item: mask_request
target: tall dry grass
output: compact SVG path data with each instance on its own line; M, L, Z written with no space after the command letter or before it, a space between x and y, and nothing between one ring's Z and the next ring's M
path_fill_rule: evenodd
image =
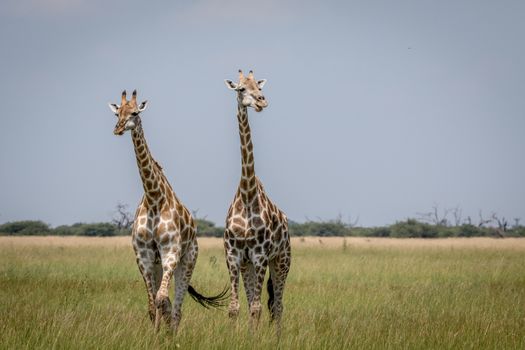
M165 332L155 335L146 313L146 295L127 237L108 238L54 237L0 237L0 348L18 349L123 348L275 349L336 349L347 348L380 349L414 348L423 349L524 349L525 343L525 239L454 239L436 240L347 238L346 243L340 238L294 238L292 266L285 295L284 329L280 341L276 339L265 312L258 333L251 334L248 327L246 301L242 300L240 319L235 324L228 321L226 310L204 310L187 297L184 305L181 329L176 338ZM228 280L220 239L200 239L201 252L192 283L197 288L208 294L221 290Z

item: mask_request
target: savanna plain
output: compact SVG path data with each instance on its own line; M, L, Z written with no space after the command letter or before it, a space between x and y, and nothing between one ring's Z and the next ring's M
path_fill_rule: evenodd
M462 238L430 240L415 239L321 238L294 238L292 242L292 266L285 291L282 335L278 341L265 308L257 333L250 333L246 300L242 291L241 315L237 322L229 321L226 310L206 310L186 296L183 308L183 319L178 334L174 337L164 328L156 335L148 318L145 288L135 263L129 237L103 238L69 237L0 237L0 348L5 349L136 349L260 349L525 349L525 239ZM193 287L205 294L218 293L228 282L221 239L199 238L200 254L192 281ZM263 303L269 297L264 292Z

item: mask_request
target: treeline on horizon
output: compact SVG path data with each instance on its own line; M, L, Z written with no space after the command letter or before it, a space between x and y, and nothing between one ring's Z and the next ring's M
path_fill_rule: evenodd
M475 237L525 237L525 226L521 225L516 221L515 225L492 225L488 222L476 224L470 223L453 224L441 222L441 223L424 222L420 219L409 219L397 222L391 225L378 227L362 227L344 222L339 218L334 220L322 221L308 221L304 223L290 222L289 227L291 236L314 236L327 237L332 236L349 237L353 236L370 237L417 238ZM66 236L96 236L100 237L119 236L131 235L131 224L123 226L113 222L89 223L76 223L72 225L63 225L53 228L48 224L41 221L29 221L22 221L8 222L0 225L0 235L7 236L43 236L47 235ZM196 219L198 237L223 237L224 228L216 225L211 221L204 219Z

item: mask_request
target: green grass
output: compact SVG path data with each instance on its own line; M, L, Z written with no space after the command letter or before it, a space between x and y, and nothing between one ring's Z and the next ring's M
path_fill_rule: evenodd
M146 293L130 247L86 246L75 247L12 245L0 245L0 349L128 348L265 349L347 349L525 349L525 251L512 249L464 247L456 248L379 246L334 248L302 248L297 243L293 248L293 260L286 290L282 337L278 343L272 328L268 326L268 311L264 310L259 331L253 336L248 326L247 308L243 291L241 303L241 316L235 324L228 319L226 310L205 310L187 297L184 304L181 327L177 336L173 337L164 330L156 335L147 316ZM222 248L202 248L192 282L197 289L208 294L219 292L228 281Z

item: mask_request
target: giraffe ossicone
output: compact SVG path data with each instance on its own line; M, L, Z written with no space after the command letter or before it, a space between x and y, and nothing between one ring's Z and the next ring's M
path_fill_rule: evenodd
M261 294L267 267L271 273L266 286L269 294L268 306L272 321L276 321L277 332L280 332L283 307L282 301L285 284L291 261L291 250L287 217L267 196L261 182L255 174L253 147L248 119L248 107L254 108L255 112L260 112L269 105L261 90L267 80L256 80L251 70L246 77L240 69L238 83L225 79L226 86L237 93L237 115L241 147L241 178L237 191L228 211L224 236L224 244L231 285L231 297L228 315L235 319L239 312L239 280L242 275L248 301L252 326L257 326L261 312Z
M147 101L137 104L137 93L135 89L130 100L126 99L126 91L122 92L120 105L110 104L110 108L117 117L117 123L114 129L114 135L122 135L127 131L131 132L137 163L144 190L144 195L137 209L132 229L132 243L138 267L145 283L148 296L149 317L158 331L162 318L176 333L181 319L181 306L186 292L201 305L215 307L222 306L228 290L211 297L205 297L189 285L198 255L198 247L196 237L196 225L189 211L177 197L165 176L160 165L153 158L147 145L139 115L146 109ZM175 282L175 292L173 309L169 298L169 284L174 276Z

